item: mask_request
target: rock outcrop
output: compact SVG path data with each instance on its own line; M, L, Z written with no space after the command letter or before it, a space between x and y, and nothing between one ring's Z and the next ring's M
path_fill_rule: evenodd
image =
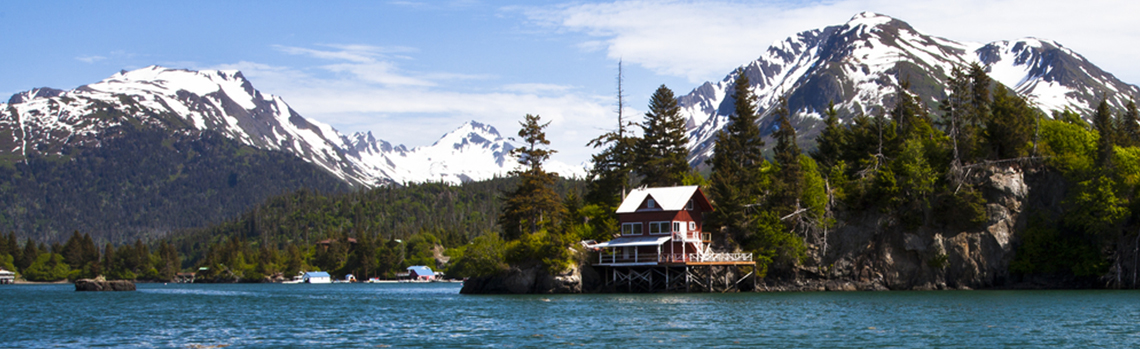
M135 291L136 289L134 282L127 280L103 280L101 277L96 279L79 279L74 284L77 291Z
M597 292L601 285L600 276L588 265L576 265L565 271L553 275L540 265L523 267L512 267L508 270L496 275L480 277L472 277L465 281L460 293L467 294L554 294Z
M1056 210L1064 191L1064 181L1050 171L1031 168L1027 169L1015 165L988 168L978 177L981 191L987 203L985 207L987 220L980 229L964 230L943 226L924 226L912 229L905 228L889 215L878 212L859 212L840 220L838 226L827 238L827 251L818 251L808 266L801 268L794 278L767 282L769 290L871 290L880 289L903 290L967 289L1013 287L1009 267L1020 241L1019 232L1024 231L1029 217L1026 213Z

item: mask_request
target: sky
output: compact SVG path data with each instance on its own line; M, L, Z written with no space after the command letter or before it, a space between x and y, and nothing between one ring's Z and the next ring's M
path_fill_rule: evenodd
M197 70L215 69L240 70L259 91L280 96L303 116L332 125L344 134L371 131L376 138L411 147L428 145L470 119L493 125L505 136L515 136L525 114L537 114L550 123L546 130L557 161L579 165L597 150L585 146L589 140L616 127L618 62L622 62L625 114L639 122L654 89L663 84L682 96L706 81L719 81L736 68L758 58L771 43L807 30L842 24L859 12L870 11L899 18L925 33L958 41L987 42L1032 37L1056 40L1127 83L1140 84L1140 68L1133 63L1140 55L1140 27L1134 20L1140 1L977 0L903 1L892 0L776 1L296 1L13 1L0 8L0 97L37 87L69 89L102 80L117 72L154 65Z

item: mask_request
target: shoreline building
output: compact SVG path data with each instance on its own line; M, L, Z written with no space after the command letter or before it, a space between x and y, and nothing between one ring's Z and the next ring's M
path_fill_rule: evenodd
M699 186L679 186L677 187L637 188L628 194L616 211L621 226L620 235L609 241L599 243L583 242L586 247L598 252L594 266L603 268L606 285L618 289L623 286L630 292L640 291L651 292L661 291L674 292L739 290L738 285L753 276L756 264L751 253L739 253L719 252L712 249L713 233L703 231L704 216L714 209ZM741 277L743 270L750 271Z
M15 273L2 268L0 268L0 284L13 284L15 280Z

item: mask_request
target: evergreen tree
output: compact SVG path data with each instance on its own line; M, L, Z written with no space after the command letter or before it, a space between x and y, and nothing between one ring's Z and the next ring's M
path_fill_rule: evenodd
M1033 135L1036 112L1028 104L1025 99L1010 92L1002 86L997 86L994 91L991 109L991 117L987 120L984 134L992 159L1007 159L1028 156Z
M83 257L82 258L84 264L97 264L100 258L100 254L98 248L89 234L85 233L80 244L82 252Z
M680 114L680 110L673 92L662 84L651 97L649 109L641 126L643 133L637 143L634 169L642 178L642 184L652 187L661 187L679 185L690 169L687 161L688 151L686 147L687 139L685 132L685 121Z
M953 142L953 153L951 161L958 164L974 162L978 158L982 156L982 150L980 138L983 123L989 118L990 96L990 88L992 81L981 66L976 63L972 63L967 70L954 69L948 82L950 94L946 100L940 106L944 113L944 118L949 124L946 132Z
M710 196L717 206L711 217L711 223L724 229L738 241L742 241L749 232L749 223L748 206L757 202L760 192L761 167L764 162L761 152L764 145L757 122L758 117L755 105L755 98L750 89L750 83L742 68L737 70L733 93L734 105L734 112L729 118L729 125L717 134L714 153L711 160L712 166Z
M159 279L164 280L173 280L180 268L180 260L177 253L172 245L171 245L165 240L161 241L157 252L160 267L157 268Z
M289 244L287 248L286 259L284 269L283 271L286 277L291 277L301 271L303 267L303 257L299 248L294 244Z
M103 256L103 260L101 264L102 270L105 276L109 279L115 279L115 275L116 270L121 268L116 262L115 248L111 243L107 243L104 248Z
M618 120L617 129L606 133L590 141L587 145L596 148L604 148L601 152L592 156L593 166L587 175L588 187L585 199L587 203L599 205L606 211L613 212L624 197L626 191L631 184L631 178L630 173L633 169L635 150L638 140L630 129L634 124L624 118L624 93L622 84L623 80L621 63L619 61L617 83L617 112Z
M816 139L817 147L810 155L819 165L826 169L833 167L842 157L844 151L848 146L850 136L846 128L839 123L838 113L836 110L833 102L829 102L828 108L825 112L825 128Z
M1126 106L1124 112L1120 117L1119 136L1116 143L1121 146L1140 146L1140 114L1134 101L1130 100Z
M1104 97L1098 105L1092 118L1094 128L1099 134L1099 139L1097 144L1098 156L1096 160L1096 165L1102 169L1109 170L1113 167L1112 161L1113 147L1115 143L1114 138L1116 131L1113 126L1112 114L1107 103L1107 97Z
M86 260L85 257L82 244L84 239L79 235L78 231L74 231L73 234L66 242L63 246L60 254L64 257L64 262L76 269L81 268Z
M33 263L35 262L38 257L40 253L40 249L36 248L36 242L29 238L26 240L24 248L21 254L21 259L17 260L16 266L22 271L29 267Z
M900 142L909 139L930 136L930 130L925 109L921 107L916 99L908 92L910 85L909 80L903 80L896 89L896 97L897 101L895 106L891 111L890 115L897 128L897 132L901 137Z
M16 236L14 232L10 232L7 238L8 253L13 257L13 261L20 261L22 258L22 251L20 250Z
M544 129L549 123L542 124L538 115L527 114L518 135L522 138L525 146L512 150L512 155L516 156L524 169L510 172L520 178L520 183L513 191L506 193L504 207L499 219L500 224L508 240L516 239L526 233L532 233L555 225L562 214L563 209L559 195L551 188L557 178L557 173L546 172L541 165L556 151L544 148L551 143L546 139Z
M354 252L355 262L355 272L360 280L364 280L376 276L377 261L376 244L370 234L363 233L358 240L358 244Z
M796 132L789 119L789 112L786 106L786 100L780 97L777 109L773 112L778 116L779 127L772 135L776 141L774 149L774 158L779 167L774 185L773 198L770 202L770 207L782 216L793 212L800 206L799 201L802 194L802 173L799 158L801 152L796 142Z

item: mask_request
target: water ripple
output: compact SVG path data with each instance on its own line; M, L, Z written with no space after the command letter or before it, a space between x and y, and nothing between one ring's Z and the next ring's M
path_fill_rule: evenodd
M231 347L539 347L587 345L597 347L731 347L754 346L849 348L884 347L1140 347L1140 293L1133 291L986 291L739 294L566 295L488 296L458 295L459 284L244 285L176 285L140 284L138 292L104 293L74 292L71 285L0 285L0 299L10 306L0 316L5 335L0 347L176 347L180 348Z

